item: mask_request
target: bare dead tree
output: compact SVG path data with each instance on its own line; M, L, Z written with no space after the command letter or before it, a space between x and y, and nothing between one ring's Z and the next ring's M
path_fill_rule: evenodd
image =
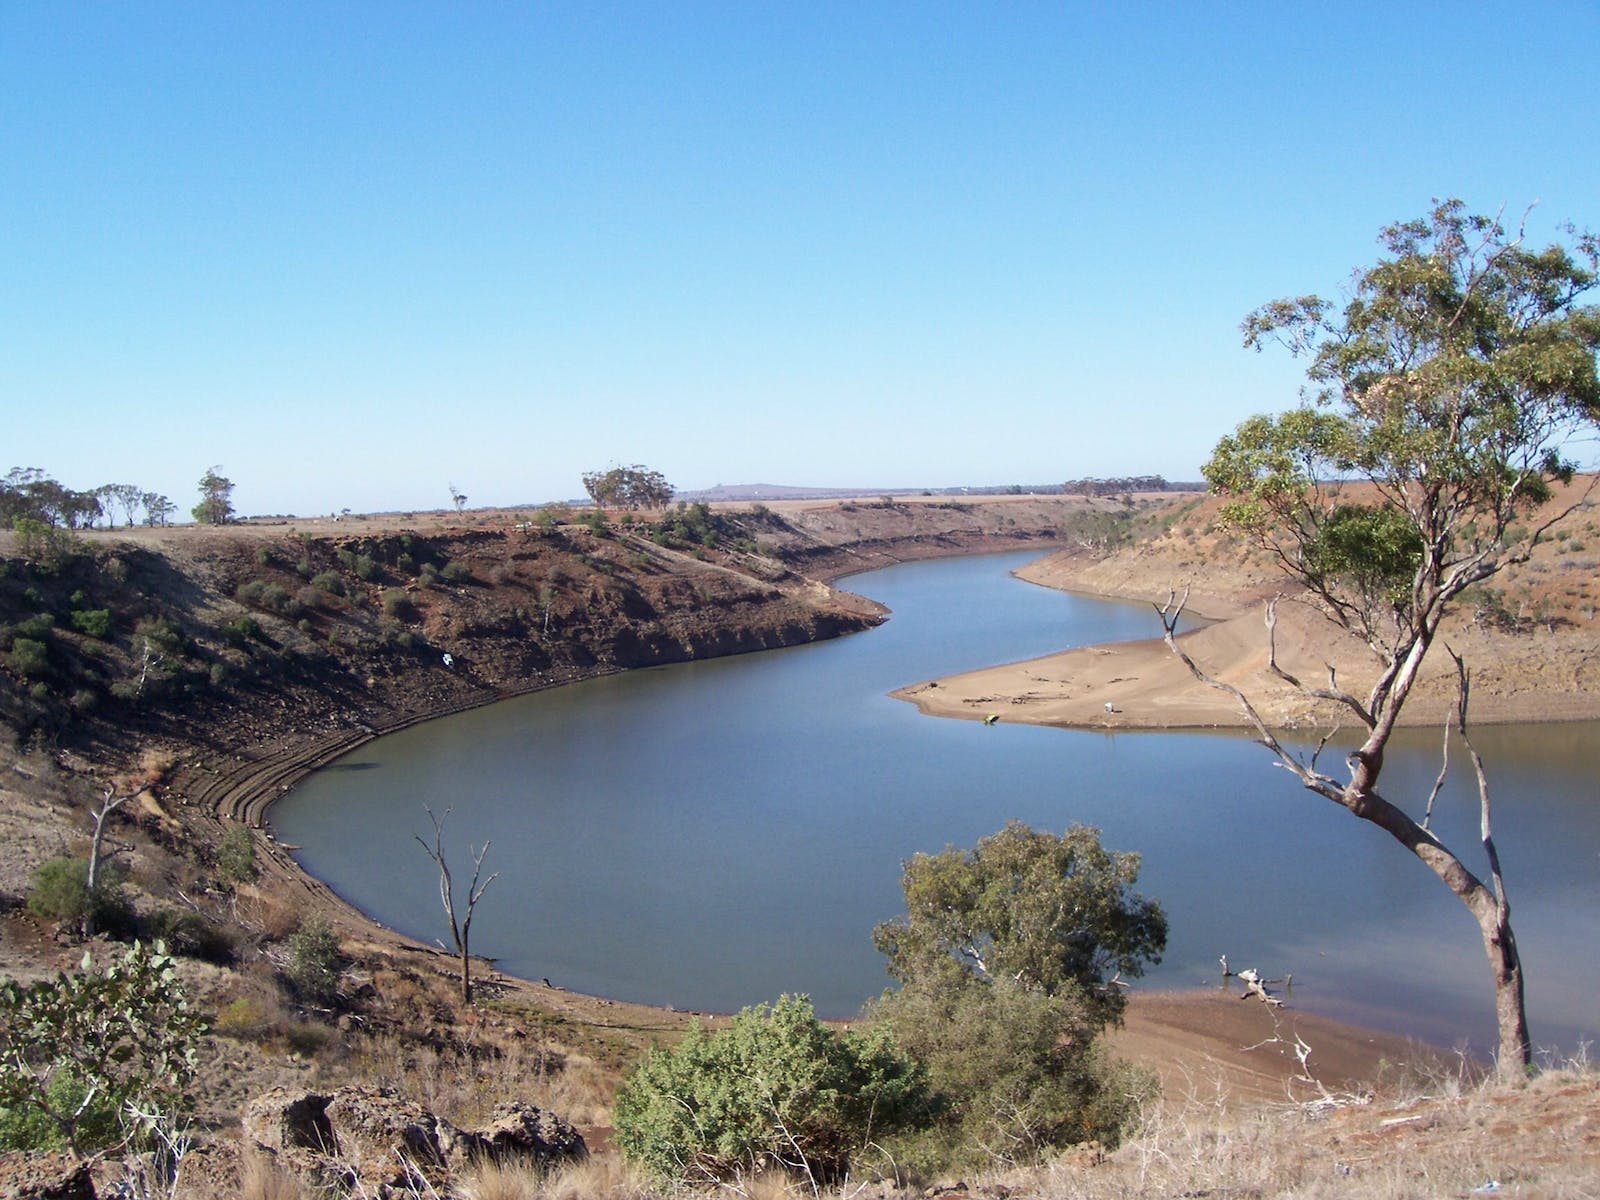
M112 858L121 853L131 853L132 845L114 841L108 850L106 844L107 821L111 815L129 801L143 793L143 788L121 796L116 796L114 787L106 786L100 805L92 813L94 824L86 877L86 893L89 901L83 921L83 932L86 937L95 934L96 901L102 881L103 866Z
M463 1003L470 1003L472 998L470 974L470 928L477 904L499 873L495 872L481 879L483 863L490 845L487 840L473 854L473 874L467 890L464 916L458 920L452 877L442 843L443 818L435 816L430 809L425 809L434 828L434 838L431 845L418 834L416 839L440 870L439 889L441 901L448 921L453 944L460 961L460 990Z

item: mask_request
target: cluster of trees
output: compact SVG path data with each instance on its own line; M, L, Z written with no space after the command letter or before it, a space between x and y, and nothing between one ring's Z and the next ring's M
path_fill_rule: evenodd
M671 501L675 490L661 473L638 464L625 467L613 467L607 470L587 472L582 475L583 487L598 508L620 508L628 510L663 508Z
M820 1023L803 997L742 1011L729 1027L711 1035L696 1026L680 1045L652 1052L626 1082L613 1109L618 1145L664 1182L728 1183L775 1167L824 1185L848 1174L867 1150L888 1151L896 1163L935 1170L981 1162L1034 1162L1052 1149L1094 1138L1114 1142L1152 1085L1131 1068L1105 1060L1095 1040L1123 1011L1122 983L1161 958L1167 925L1160 906L1134 892L1139 856L1105 851L1093 828L1075 826L1059 837L1013 822L972 849L913 857L903 869L907 916L879 927L873 935L899 985L869 1006L862 1028L839 1035Z
M13 467L0 482L0 526L18 528L20 522L36 522L52 528L71 530L89 528L103 521L115 529L119 515L124 525L131 526L141 522L149 526L166 525L178 508L163 494L142 490L138 485L114 483L84 490L67 487L38 468Z
M114 528L119 512L125 524L132 526L141 514L147 525L165 524L176 508L164 495L144 491L132 484L108 484L88 490L71 489L45 474L41 469L14 467L0 482L0 525L16 528L18 521L35 521L54 528L77 529L90 527L104 519Z
M1062 493L1095 497L1121 495L1136 492L1156 492L1174 490L1174 486L1161 475L1140 475L1136 476L1105 478L1083 478L1065 481L1061 486Z

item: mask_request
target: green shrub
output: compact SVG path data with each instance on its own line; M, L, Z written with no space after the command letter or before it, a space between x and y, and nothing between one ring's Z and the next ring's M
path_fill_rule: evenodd
M145 639L153 646L170 653L180 653L184 647L185 639L181 626L169 616L157 616L140 619L135 628L136 637Z
M108 637L111 626L109 609L80 610L70 612L70 623L79 631L89 636L101 639Z
M88 1095L89 1088L69 1066L62 1066L44 1082L40 1104L19 1103L10 1107L0 1106L0 1150L24 1152L58 1151L68 1148L63 1126L52 1114L72 1114L83 1111L76 1121L78 1143L85 1149L103 1149L120 1141L120 1128L116 1112L103 1100Z
M112 933L129 932L132 926L132 909L123 891L124 875L115 863L107 863L102 866L96 890L91 894L87 885L87 861L71 857L58 857L41 864L33 873L26 899L29 910L43 919L61 922L82 922L91 917L95 928Z
M307 1004L327 1004L337 997L340 971L340 956L338 942L325 918L315 913L287 940L288 958L286 974L297 996Z
M1005 1164L1038 1162L1054 1149L1094 1140L1114 1146L1136 1115L1140 1102L1155 1091L1153 1081L1105 1057L1095 1044L1098 1017L1074 995L1048 995L1006 979L988 983L969 977L932 983L923 979L886 994L871 1007L872 1020L887 1027L899 1045L925 1067L940 1104L939 1121L924 1135L895 1148L897 1160L921 1170L939 1172Z
M388 588L382 593L381 608L384 616L398 620L408 620L415 616L415 607L409 595L402 588Z
M224 637L232 646L241 647L251 640L264 640L262 628L255 618L247 614L240 617L226 625L222 630Z
M176 1119L188 1106L187 1086L194 1074L203 1024L189 1007L166 954L137 944L104 970L61 975L26 986L11 980L0 984L0 1130L9 1138L54 1140L80 1155L123 1142L138 1142L156 1121Z
M336 572L326 571L316 574L310 581L313 586L331 595L343 596L347 593L343 580Z
M470 568L464 563L457 560L450 560L439 572L440 576L448 582L459 583L470 580L472 576Z
M222 880L232 885L254 881L258 874L255 840L250 828L243 824L231 823L219 844L217 855L217 869Z
M25 678L35 678L48 673L50 665L47 645L42 641L26 637L15 637L6 658L6 664L13 671Z
M377 564L370 555L357 555L354 561L353 569L358 578L364 581L370 581L375 578L378 572Z
M883 1135L922 1120L928 1112L924 1074L881 1032L837 1035L819 1023L807 998L784 996L774 1005L744 1009L726 1029L709 1035L695 1022L679 1046L651 1051L623 1085L613 1109L617 1143L624 1153L663 1182L698 1183L728 1181L777 1167L824 1183L844 1177L853 1153Z

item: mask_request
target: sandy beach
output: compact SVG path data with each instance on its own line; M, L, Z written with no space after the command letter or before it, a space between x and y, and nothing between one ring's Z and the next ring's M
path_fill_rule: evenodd
M1150 639L1068 649L1047 656L909 684L892 693L930 715L1081 728L1156 729L1239 727L1248 723L1233 697L1196 680L1163 642L1157 609L1170 594L1163 575L1178 587L1190 586L1173 564L1154 561L1133 572L1111 561L1055 554L1018 572L1020 578L1060 589L1151 602ZM1442 636L1473 668L1472 719L1479 724L1600 719L1600 633L1591 622L1511 635L1476 626L1462 616ZM1268 723L1278 728L1323 728L1351 715L1337 705L1308 698L1269 672L1264 607L1278 581L1258 572L1218 573L1192 585L1188 612L1210 622L1180 636L1186 651L1211 675L1245 690ZM1377 672L1372 651L1305 601L1291 596L1279 602L1277 636L1279 665L1312 685L1325 687L1331 663L1340 686L1362 697ZM1443 720L1455 697L1455 679L1447 654L1431 653L1404 717L1407 724L1433 725Z

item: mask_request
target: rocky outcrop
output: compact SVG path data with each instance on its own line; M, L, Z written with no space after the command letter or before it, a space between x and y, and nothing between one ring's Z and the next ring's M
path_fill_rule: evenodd
M583 1136L565 1119L531 1105L517 1103L498 1106L489 1125L480 1130L463 1130L389 1088L348 1087L325 1093L276 1088L251 1103L244 1119L244 1136L286 1169L316 1187L333 1187L381 1195L391 1190L409 1196L420 1184L443 1191L455 1175L474 1162L490 1159L542 1167L587 1157Z
M0 1155L0 1200L95 1200L96 1192L89 1163L62 1153L27 1154L8 1152Z

